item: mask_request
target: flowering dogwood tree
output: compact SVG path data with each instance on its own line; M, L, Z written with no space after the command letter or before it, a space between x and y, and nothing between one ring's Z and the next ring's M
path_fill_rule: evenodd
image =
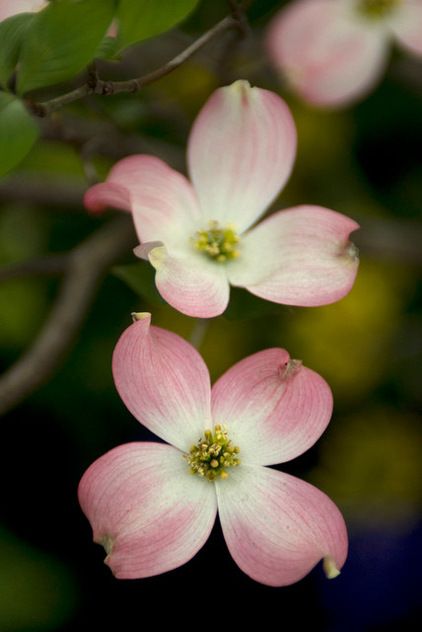
M237 624L238 608L226 605L238 589L242 606L297 622L309 612L315 628L382 629L383 620L359 621L358 594L381 595L388 622L399 620L392 593L414 599L414 571L400 538L416 525L420 498L419 435L404 411L416 404L414 324L418 295L403 272L408 261L413 275L420 258L420 225L414 218L420 209L420 69L422 12L421 0L215 0L0 0L0 366L0 412L5 414L1 468L4 484L0 522L0 630L85 629L87 624L124 631L124 615L131 631L140 611L172 594L202 625L205 594L211 596L208 609L221 625ZM83 512L105 552L105 569L96 555ZM324 113L305 106L287 87L312 104L332 109ZM331 110L367 97L364 105L335 113ZM406 394L399 423L391 409ZM400 46L387 69L388 50L395 41ZM131 423L117 393L139 424ZM406 214L414 220L405 224L393 216ZM131 312L134 322L119 336ZM395 585L382 592L385 577ZM359 274L358 246L364 255ZM400 554L392 555L397 536Z

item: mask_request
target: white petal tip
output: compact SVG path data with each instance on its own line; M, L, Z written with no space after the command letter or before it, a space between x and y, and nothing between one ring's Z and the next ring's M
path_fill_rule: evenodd
M239 79L234 82L226 88L237 101L244 106L247 106L253 96L257 92L257 88L251 86L248 80Z
M339 576L340 575L340 571L336 566L335 561L330 556L323 558L323 569L327 579L333 579Z
M251 90L251 86L248 80L238 79L229 86L227 87L230 89L239 91L242 94L249 92Z
M153 241L151 242L147 242L143 244L138 245L133 251L136 257L149 261L149 255L152 250L163 245L162 241Z
M151 318L151 314L147 312L132 312L131 315L133 322L136 322L140 320L150 319Z
M105 559L105 563L112 552L112 551L114 543L114 539L109 535L107 534L98 539L95 539L95 542L103 547L107 555Z
M155 246L148 254L148 258L152 266L158 271L167 257L167 249L163 246Z
M359 250L358 248L353 242L349 241L346 245L345 250L344 248L343 254L353 262L358 262L359 260Z

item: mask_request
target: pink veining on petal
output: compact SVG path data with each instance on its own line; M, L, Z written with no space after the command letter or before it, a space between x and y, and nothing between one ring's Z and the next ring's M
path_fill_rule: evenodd
M108 206L120 208L132 211L135 227L140 241L161 241L173 249L186 251L189 247L189 238L198 227L199 211L195 195L191 185L185 177L157 157L146 155L132 155L121 160L113 166L105 182L91 187L85 195L85 204L90 210L97 212Z
M388 40L388 30L367 25L361 20L355 19L351 10L345 11L345 4L336 0L298 0L290 3L276 15L268 31L267 44L269 54L275 66L281 70L294 89L306 100L318 106L339 106L348 104L360 98L374 86L382 74L387 60Z
M303 306L314 306L332 303L344 297L352 288L358 268L357 249L349 242L350 233L360 227L354 220L334 211L317 206L303 205L275 213L250 231L242 240L242 257L230 264L228 272L230 282L234 285L247 288L252 293L265 299L278 303Z
M94 540L105 547L107 554L105 562L109 565L116 577L129 579L153 576L174 569L191 559L207 540L215 520L217 507L214 487L189 474L188 467L180 452L171 446L153 443L132 443L117 447L101 457L88 468L81 480L78 492L80 504L92 526Z
M334 503L320 490L290 475L259 466L241 466L242 470L231 472L229 481L217 481L218 510L225 539L232 556L240 568L254 580L272 586L284 586L300 580L322 559L329 558L332 564L332 577L334 567L341 570L347 555L347 533L343 517Z
M131 205L130 194L126 188L117 183L111 182L105 182L94 185L87 190L84 196L84 205L89 211L95 214L103 212L107 207L117 209L128 211L131 211Z
M113 354L112 368L116 387L123 401L132 414L144 425L157 435L183 451L188 451L192 444L196 442L210 422L210 381L207 367L196 349L178 335L157 327L150 327L150 314L141 314L132 325L125 330L118 341Z
M422 4L421 0L405 0L391 23L391 27L400 44L406 48L409 52L418 56L422 56Z
M296 150L296 129L290 112L284 101L277 95L269 91L250 86L248 82L240 80L229 86L215 90L198 115L192 128L188 144L188 157L189 171L199 199L204 221L216 220L226 224L233 224L238 232L242 232L262 214L284 185L291 172Z
M240 447L242 463L268 465L287 461L301 454L314 444L328 425L332 411L332 396L330 388L320 375L305 367L299 362L291 359L287 351L283 349L273 348L256 353L240 361L231 368L217 381L212 390L212 410L213 418L216 422L227 425L232 442Z
M156 247L149 251L148 258L156 270L155 282L158 290L163 298L173 307L179 311L191 317L210 318L220 315L225 311L229 301L229 285L225 268L214 261L209 261L201 255L193 252L189 256L173 257L167 252L166 247Z

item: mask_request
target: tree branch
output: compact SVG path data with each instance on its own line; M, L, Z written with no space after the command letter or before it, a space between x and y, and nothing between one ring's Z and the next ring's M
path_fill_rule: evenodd
M0 282L18 278L24 278L42 276L56 276L62 274L66 269L70 259L69 253L62 253L64 254L52 255L36 259L31 259L14 263L7 264L0 267Z
M80 183L62 179L56 179L41 177L35 174L32 177L22 174L9 177L0 183L0 201L22 202L28 203L32 206L36 205L71 209L76 208L83 210L81 203L86 187Z
M108 96L121 93L134 93L146 86L171 73L215 37L232 28L244 29L244 22L231 15L226 17L206 32L179 54L162 66L151 72L137 78L121 81L113 81L101 80L96 74L90 73L89 80L78 88L68 93L44 102L38 103L27 102L28 107L37 116L44 117L70 103L92 94L96 94Z
M32 346L0 379L0 415L18 404L49 379L71 346L93 301L97 287L108 268L120 255L126 252L135 241L132 223L129 217L120 217L105 225L70 253L65 277L55 303L38 337Z

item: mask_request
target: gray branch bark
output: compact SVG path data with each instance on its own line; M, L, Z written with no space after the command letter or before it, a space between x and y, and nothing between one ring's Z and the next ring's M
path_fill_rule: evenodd
M136 240L130 217L120 217L111 221L69 253L66 271L58 296L44 325L33 345L0 379L0 415L17 405L48 380L60 364L76 337L93 300L102 278L111 264L134 245Z

